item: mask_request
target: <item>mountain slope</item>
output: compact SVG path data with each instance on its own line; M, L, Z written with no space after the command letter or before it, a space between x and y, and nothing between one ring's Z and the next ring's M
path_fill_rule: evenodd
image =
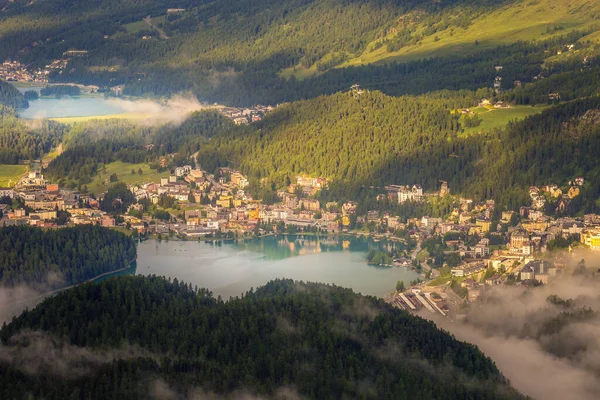
M597 112L600 107L600 97L584 98L546 109L539 114L518 122L505 120L505 126L468 136L464 132L465 118L451 113L451 109L473 106L487 93L481 90L476 92L442 92L421 96L388 97L377 91L364 91L358 100L352 92L335 94L281 106L262 121L249 127L229 129L217 134L200 148L198 161L211 171L220 166L232 166L240 169L256 184L277 189L285 187L300 174L326 177L332 180L329 190L321 193L327 201L355 200L363 187L382 187L388 184L421 184L426 190L436 191L439 179L448 181L454 192L480 199L493 198L503 206L513 209L529 203L528 186L554 183L564 186L575 176L585 176L589 183L573 205L572 211L598 212L600 189L596 177L600 176L600 164L595 156L600 142ZM523 99L541 92L534 87L523 89ZM583 90L582 95L589 91L565 85L565 95ZM586 77L591 86L599 81L590 74ZM531 113L540 112L541 108L531 108ZM371 193L373 206L376 193Z
M356 295L350 290L318 284L295 283L289 280L272 282L242 298L224 303L211 297L205 290L195 291L187 285L154 277L123 277L96 284L87 284L59 294L17 318L0 332L4 347L0 347L0 390L4 398L22 397L26 394L47 398L86 397L146 398L159 381L181 395L195 389L221 396L244 390L248 393L270 396L285 388L307 398L379 398L484 399L521 398L506 383L492 362L471 345L457 341L431 323L388 306L381 301ZM49 357L32 357L42 344L54 349Z
M598 54L595 19L600 11L600 5L590 0L570 0L561 2L520 0L491 1L459 0L436 2L417 0L298 0L253 2L246 0L223 0L196 2L181 0L175 2L104 0L95 8L89 2L73 0L49 0L42 2L20 0L6 3L0 12L0 44L7 55L41 66L71 49L89 50L86 56L73 58L65 71L53 79L112 86L125 82L128 94L169 94L190 89L203 99L234 104L272 103L310 97L339 90L315 84L311 78L322 76L346 67L412 61L441 57L450 61L462 60L458 66L470 65L479 70L472 58L489 51L485 58L493 65L510 63L509 59L495 56L494 49L523 42L540 44L573 34L572 38L560 45L576 44L572 52L579 59ZM347 87L385 69L351 71L354 82L344 81ZM540 65L546 60L558 63L565 61L564 55L557 58L558 49L544 48L551 51L537 60ZM459 86L446 76L445 81L432 90ZM487 77L477 87L490 86L491 78ZM448 70L436 70L437 76L444 77ZM298 86L297 79L308 79L307 83ZM398 80L393 74L381 81ZM385 90L380 80L380 86L369 88ZM289 83L280 77L295 79Z
M598 27L596 22L600 12L600 4L594 1L584 0L567 0L558 2L550 0L499 1L496 6L491 5L483 12L475 12L464 6L459 6L450 10L433 23L416 21L413 36L419 39L417 43L411 43L399 33L391 33L367 46L367 51L340 66L346 66L372 62L406 61L427 57L474 53L486 49L522 41L541 41L576 30L585 31L596 31ZM379 48L378 43L387 44Z

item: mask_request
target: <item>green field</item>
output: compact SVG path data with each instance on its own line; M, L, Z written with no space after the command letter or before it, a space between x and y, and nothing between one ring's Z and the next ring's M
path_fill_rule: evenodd
M144 31L154 31L156 34L163 33L160 29L158 33L156 30L145 22L145 20L140 20L142 21L138 21L122 25L122 26L128 33L133 34ZM160 23L164 23L166 16L158 16L150 19L153 25L156 26Z
M62 154L63 148L62 143L57 146L58 147L53 149L42 158L42 166L45 168L52 161L61 154Z
M431 280L431 281L427 283L427 286L439 286L447 284L448 282L452 280L452 275L450 274L445 274L447 275L443 275Z
M132 236L133 232L133 230L128 229L125 227L116 226L114 227L110 227L109 229L120 232L128 236Z
M86 122L92 120L122 119L133 120L145 120L153 117L149 114L143 113L122 113L120 114L115 114L96 116L65 117L55 118L49 118L52 120L66 124L71 124L81 122Z
M28 169L28 165L10 165L0 164L0 187L11 187L15 185L18 181L20 177L26 173Z
M129 33L135 33L143 31L153 31L153 28L148 25L144 20L140 20L142 21L138 21L122 25L123 28ZM152 23L156 25L157 24L164 21L164 16L157 17L151 18Z
M510 121L516 121L521 120L531 115L538 114L549 106L514 106L510 108L498 109L479 107L470 109L480 117L482 121L478 127L465 128L464 135L470 135L489 131L498 128L502 128L507 125Z
M146 164L134 164L118 161L106 165L104 170L101 169L98 175L94 176L91 183L87 184L87 187L90 192L95 194L99 194L107 190L110 185L110 176L115 172L119 181L128 184L141 184L149 182L160 182L160 178L169 176L169 171L167 171L160 173L155 170L153 170ZM142 170L142 175L140 175L136 172L141 168ZM132 168L135 172L135 174L131 174Z

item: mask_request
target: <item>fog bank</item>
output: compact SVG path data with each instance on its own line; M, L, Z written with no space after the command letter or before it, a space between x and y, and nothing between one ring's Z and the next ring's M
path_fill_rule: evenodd
M463 322L453 322L446 318L428 313L421 313L423 317L433 320L438 326L454 334L458 339L475 344L488 356L494 360L498 367L516 389L527 395L543 400L575 399L586 400L600 399L600 275L596 272L600 263L600 254L582 253L569 258L574 265L584 258L587 269L587 274L574 275L570 272L562 274L545 286L530 288L503 285L488 289L482 302L473 304L467 312L467 319Z
M147 99L127 100L115 98L106 100L111 106L119 108L125 113L139 114L143 117L140 120L145 123L154 124L158 124L173 123L178 124L182 122L193 112L208 108L208 106L202 105L194 95L190 94L179 94L165 101L159 101Z

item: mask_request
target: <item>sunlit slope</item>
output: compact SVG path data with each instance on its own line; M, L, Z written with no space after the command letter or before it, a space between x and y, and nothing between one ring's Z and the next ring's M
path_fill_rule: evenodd
M597 31L600 27L598 20L600 13L600 2L589 0L563 0L559 1L547 0L524 0L508 4L499 9L475 18L468 28L450 27L426 36L416 44L410 44L392 52L388 52L386 46L373 50L378 42L395 39L394 33L385 38L372 42L364 53L339 66L344 66L395 61L405 61L435 56L446 56L455 53L475 52L484 48L491 48L520 41L537 41L549 39L553 36L567 33L576 30L584 30ZM584 39L597 40L599 37L597 32ZM415 31L423 31L428 27L418 26ZM465 13L469 11L456 10Z
M154 0L141 1L103 0L97 7L81 0L49 0L38 2L16 0L0 7L0 47L7 58L15 58L34 67L43 67L72 49L88 51L69 60L69 67L50 76L55 81L84 83L107 87L123 84L125 94L133 96L146 95L162 96L190 90L200 98L210 101L247 106L258 103L276 103L332 93L331 85L310 91L295 82L280 77L302 80L317 76L333 75L333 80L345 80L336 74L343 67L384 64L441 57L450 62L459 60L451 66L432 71L433 75L446 77L466 64L481 68L472 58L482 56L490 63L490 52L502 52L497 46L525 43L530 46L561 37L561 47L567 47L566 41L580 42L572 50L558 55L556 43L549 45L547 59L551 62L598 55L600 2L592 0L443 0L267 0L256 2L251 0L178 1ZM457 85L455 80L449 84L437 84L428 90L464 88L465 84ZM347 86L373 75L373 71L362 71L363 76L346 79ZM522 67L520 76L510 78L530 80L529 71ZM497 59L505 65L510 61L505 56ZM345 69L343 73L356 74L356 70ZM372 87L386 92L385 87Z
M90 51L90 63L107 63L149 65L166 63L176 67L211 62L226 64L269 62L281 68L283 74L301 77L321 72L334 67L399 60L406 60L471 51L519 41L542 40L577 29L599 29L595 21L600 14L600 4L593 0L523 0L487 1L459 0L436 2L417 0L403 1L381 0L358 1L350 0L303 0L267 1L257 4L244 0L221 0L206 2L152 0L144 3L104 0L95 8L82 1L52 0L30 3L17 0L0 9L0 32L8 54L20 50L22 58L32 54L56 57L69 48L84 48ZM152 16L152 28L142 21L146 15ZM160 38L155 28L165 32L169 39ZM182 12L167 12L174 7L181 7ZM129 46L125 53L117 48ZM238 64L236 69L248 67Z

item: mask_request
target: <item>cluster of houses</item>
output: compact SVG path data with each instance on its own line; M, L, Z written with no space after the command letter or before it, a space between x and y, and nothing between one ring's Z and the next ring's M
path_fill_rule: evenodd
M240 125L248 124L254 122L260 121L268 112L272 111L276 107L270 106L257 105L249 108L221 107L220 106L219 110L224 116L232 120L235 124Z
M175 174L161 179L161 183L153 183L132 187L132 191L138 201L147 198L154 204L160 204L161 197L172 197L184 210L183 215L170 224L147 220L149 231L157 233L173 232L184 237L198 237L216 234L218 232L234 232L240 234L249 234L255 232L260 222L273 226L281 222L286 226L320 229L335 232L339 230L340 213L322 211L320 202L313 198L305 197L304 193L314 193L315 188L323 187L326 183L324 179L299 176L296 183L290 186L287 191L280 191L278 194L281 201L274 205L264 205L261 201L253 199L245 190L248 184L247 179L238 171L228 168L220 168L216 176L190 166L175 169ZM348 214L357 208L349 205L343 211Z
M21 206L14 207L5 201L0 204L0 210L2 214L0 221L0 226L9 226L28 225L42 227L54 227L68 223L73 224L96 224L109 227L116 226L115 218L99 209L99 202L87 195L83 195L71 190L60 189L58 185L48 183L39 171L33 171L23 178L15 188L0 188L0 197L5 199L18 200ZM61 222L60 213L64 214L64 218Z
M219 232L234 232L240 234L255 233L259 221L273 225L282 222L287 226L339 231L341 213L347 216L356 211L356 203L345 204L342 213L322 211L320 202L303 194L325 186L327 181L323 178L298 177L296 183L290 187L288 192L281 191L281 203L270 206L252 198L245 190L249 181L238 171L228 168L221 168L215 176L190 165L174 168L170 176L160 178L161 181L129 186L136 201L123 215L119 215L117 224L115 217L100 210L101 195L97 198L73 191L61 189L55 184L49 184L39 171L33 171L21 179L16 187L0 189L0 197L21 198L23 207L14 210L7 204L0 207L3 212L2 225L15 225L26 224L42 226L56 226L62 210L69 219L62 223L77 224L91 223L109 227L121 224L143 233L172 233L186 237L199 237L213 235ZM171 211L168 221L158 220L144 213L146 204L165 205L161 200L167 200L171 207L176 204L181 212Z
M524 207L521 211L519 224L513 225L517 214L511 211L504 211L492 232L492 222L490 218L493 213L494 203L490 201L473 206L471 201L462 199L461 210L455 210L446 221L435 220L435 228L425 233L444 235L449 232L455 232L459 234L485 236L495 238L495 243L501 243L491 250L489 238L483 237L476 245L466 246L461 240L447 240L446 244L466 262L451 270L452 276L461 277L477 275L490 268L505 274L514 273L522 282L534 279L546 284L549 277L555 276L555 270L530 266L534 271L528 274L528 270L521 274L524 267L535 260L548 250L548 243L560 238L572 241L578 241L593 250L600 250L600 216L591 213L582 217L568 217L550 218L543 211ZM420 226L430 226L432 218L423 217L420 222Z
M408 201L416 202L420 202L424 200L423 190L421 186L417 184L411 186L409 185L390 185L385 187L388 193L388 197L390 201L396 201L400 204L404 203Z
M503 101L494 101L487 99L482 99L479 104L480 107L499 109L505 109L513 107L509 104ZM494 86L496 86L501 81L496 81Z
M569 188L563 192L563 191L557 184L549 184L539 188L535 186L530 187L529 194L532 202L531 207L535 210L542 210L546 205L548 198L553 199L558 199L555 211L558 213L566 211L575 197L579 196L581 190L580 187L584 185L585 181L584 177L578 177L573 180L568 182ZM527 208L522 208L522 212L528 212Z
M67 57L62 59L56 59L42 69L42 68L34 70L29 69L27 65L23 64L18 61L7 60L0 64L0 78L7 81L24 82L48 83L48 75L54 70L62 70L67 67L69 60Z
M508 211L496 213L494 200L477 203L470 199L459 198L456 208L445 218L432 218L427 216L409 219L403 222L387 214L382 217L374 215L376 222L391 230L404 229L410 231L411 237L419 242L431 237L442 237L447 249L445 255L456 254L460 262L451 268L448 285L428 286L426 282L418 286L423 290L436 292L446 299L451 297L446 292L452 279L457 280L466 300L475 301L489 287L509 282L526 285L546 284L570 268L562 256L546 254L551 244L561 240L561 247L567 245L569 250L579 243L592 250L600 251L600 215L590 214L579 217L560 217L561 213L580 193L585 182L585 178L579 177L568 182L565 189L553 184L530 188L531 206L523 206L518 212ZM388 195L401 202L399 193L412 194L415 190L409 186L388 186ZM390 301L403 307L410 307L404 299L397 295ZM554 216L546 215L547 211L556 212ZM473 235L477 235L478 241L472 241ZM549 201L553 206L547 207Z
M0 66L0 79L8 81L33 82L38 82L42 83L47 82L47 76L50 71L48 70L44 70L32 71L28 70L27 66L17 61L5 60Z

